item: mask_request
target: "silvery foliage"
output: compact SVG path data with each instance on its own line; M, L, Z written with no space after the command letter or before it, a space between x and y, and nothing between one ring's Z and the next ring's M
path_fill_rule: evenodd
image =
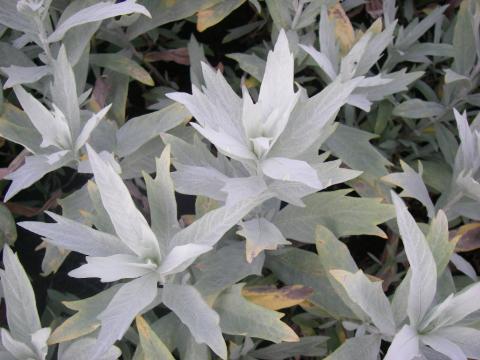
M159 111L132 119L120 128L107 118L108 106L98 112L87 110L86 70L89 65L89 41L105 19L124 14L138 13L118 21L123 24L141 23L148 10L134 1L71 2L57 20L49 16L50 0L0 1L0 24L14 30L11 44L1 43L15 55L34 42L31 58L25 55L0 70L8 77L5 87L13 87L24 113L6 101L0 128L1 136L22 145L32 153L25 165L10 176L14 181L6 198L36 181L47 172L65 165L94 175L95 180L60 201L64 216L48 213L55 223L24 222L19 225L44 237L47 249L42 270L47 274L55 271L71 250L86 255L86 263L69 274L78 278L98 278L104 283L117 283L89 299L67 302L77 313L53 331L41 327L31 286L16 256L6 247L3 254L5 270L0 272L9 330L1 329L1 359L44 359L57 351L59 359L116 359L121 351L112 344L123 337L138 346L134 358L148 358L141 343L128 330L133 319L140 313L153 320L153 309L172 310L151 323L150 341L155 342L154 353L170 359L175 348L181 358L210 358L210 347L219 357L227 358L226 335L231 335L228 356L233 359L279 358L289 356L323 356L328 353L325 336L303 336L297 344L282 343L260 348L256 338L275 342L299 340L293 330L280 320L281 314L245 300L242 281L251 275L262 275L266 250L289 244L286 238L313 243L312 229L321 223L342 237L357 233L384 234L375 225L388 219L388 204L377 205L376 199L355 199L374 208L370 222L361 223L362 216L345 215L345 208L354 208L353 199L344 200L347 190L315 193L329 186L354 179L360 172L339 167L342 161L350 167L404 189L400 196L416 198L425 206L431 225L416 224L401 200L383 184L375 183L365 197L392 199L397 213L398 228L410 266L391 298L387 298L380 282L360 271L343 243L320 232L316 244L337 244L317 254L294 247L269 252L265 265L272 273L273 282L311 285L316 291L305 305L307 322L321 323L307 328L316 331L340 320L350 336L328 359L426 359L480 359L478 283L464 287L447 267L450 261L476 281L475 271L454 252L456 243L448 240L448 220L479 219L479 116L468 122L478 104L480 8L477 1L464 0L454 22L443 15L445 7L438 6L420 21L405 15L410 24L405 27L397 25L395 1L383 0L383 32L377 20L343 56L325 7L336 1L265 0L277 31L284 27L266 61L254 55L236 54L241 68L248 72L240 59L256 60L250 74L262 82L258 99L244 87L240 99L221 74L207 64L191 63L193 94L175 93L170 96L187 107L160 99ZM382 106L393 109L383 117L401 119L379 146L390 156L402 145L415 149L400 165L403 171L386 175L389 162L368 142L372 135L355 127L335 124L333 119L345 103L372 112L368 115L345 106L347 124L369 129L372 115ZM303 88L294 89L294 56L299 65L310 53L327 87L310 99ZM186 228L178 222L174 190L207 197L221 203L215 211L210 200L198 198L196 215L205 214ZM142 169L146 173L158 172L155 179L144 174L151 223L138 211L122 179L138 178ZM443 68L444 84L439 95L419 78L432 58L440 62L453 58L450 68ZM189 118L189 110L198 122L183 130L181 138L164 133ZM297 51L298 44L313 44L317 16L320 15L319 50L301 45L307 52ZM217 148L216 156L197 135L188 143L193 128ZM437 164L445 159L447 170L435 172L427 163L433 159ZM412 85L425 99L408 98L412 93L397 94ZM322 145L342 160L326 161L330 153L317 154ZM237 234L246 239L246 248L230 230L240 222ZM414 72L396 69L406 62L413 63ZM442 195L435 203L428 193L433 188ZM170 149L177 172L170 177ZM381 340L390 344L386 354L380 354ZM27 88L40 93L42 103L27 92ZM346 1L344 7L354 7L363 1ZM159 158L163 146L157 137L161 133L167 146ZM395 254L389 260L400 263L404 258ZM86 328L65 331L72 324ZM47 348L47 344L61 343L57 349ZM398 135L403 127L408 131L404 138ZM184 2L190 6L197 12L196 2ZM280 201L289 203L281 212ZM191 60L195 44L190 42ZM446 186L437 185L445 178Z
M315 61L322 71L322 76L326 83L330 83L339 77L343 82L361 76L365 78L359 82L355 90L349 97L347 103L368 112L371 108L372 102L381 100L395 93L406 90L407 86L423 75L423 72L415 72L407 73L405 69L393 72L384 69L374 76L370 74L372 66L376 65L385 50L393 45L394 33L397 26L396 20L387 24L384 30L380 31L382 24L381 19L377 19L352 47L346 55L342 56L335 32L335 20L329 18L325 5L321 11L319 34L320 52L312 46L300 45Z
M476 300L480 293L480 283L475 283L457 292L450 286L448 294L439 294L439 284L444 276L451 276L446 266L454 247L448 245L448 223L443 212L439 211L432 223L430 231L426 238L398 195L392 192L392 198L395 206L399 231L410 267L405 277L390 301L384 293L380 281L371 280L360 270L354 273L342 269L330 270L331 274L343 288L347 296L355 305L350 308L359 319L363 319L362 323L346 322L345 326L350 329L354 329L359 340L354 345L348 342L337 350L339 354L347 350L351 357L366 346L370 347L374 356L380 352L380 338L391 343L385 356L386 360L433 359L442 359L442 355L449 359L480 359L480 346L478 340L480 332L474 325L479 319L480 304Z
M30 94L20 85L13 86L15 93L23 109L37 132L36 136L42 139L38 147L30 146L27 141L23 140L26 147L34 155L26 157L25 164L16 171L8 175L6 178L13 181L5 197L7 201L21 190L28 187L41 178L47 173L64 166L71 166L79 162L81 155L80 151L88 140L92 132L108 111L111 106L108 106L97 113L92 115L82 123L74 84L74 74L68 63L65 48L62 47L55 62L57 70L54 74L54 81L51 88L54 100L61 100L57 97L65 95L65 85L73 85L69 90L75 91L65 102L53 102L51 111Z
M421 62L425 64L431 63L426 55L435 56L440 59L449 57L453 58L450 67L443 67L444 80L440 94L427 90L424 83L417 83L417 89L421 92L425 99L410 98L396 105L392 114L409 119L418 119L415 129L420 131L433 124L435 128L435 139L448 165L453 169L454 163L456 143L454 137L454 130L448 123L454 119L453 108L461 111L468 106L479 106L479 94L475 92L479 85L480 63L480 39L478 35L478 31L480 20L480 7L477 1L463 1L454 22L448 24L448 32L442 33L442 26L446 28L445 19L440 16L444 8L439 7L421 22L418 27L425 21L425 26L435 24L435 42L430 44L421 44L411 45L417 49L413 52L414 56L405 56L408 61ZM388 56L392 59L397 55L399 61L403 61L400 45ZM406 28L403 33L407 33L403 37L410 40ZM412 30L415 35L419 33Z
M28 67L12 65L0 69L9 77L4 87L12 87L26 115L20 114L16 108L8 104L7 122L1 125L0 134L4 137L25 147L32 155L26 157L24 165L5 178L13 181L4 199L8 200L22 190L28 187L50 172L65 166L76 169L80 172L90 172L90 167L85 158L85 144L89 141L100 153L103 159L111 163L124 178L139 177L141 170L154 171L154 163L151 159L161 153L161 142L152 140L158 134L169 130L188 118L188 114L181 106L169 106L159 111L132 119L120 129L106 117L111 105L106 106L96 113L82 108L90 94L90 90L83 92L85 84L77 79L82 79L83 66L80 62L88 58L89 47L88 42L93 33L85 31L80 38L68 36L70 29L94 22L89 28L98 29L101 20L124 14L139 13L149 16L147 9L131 0L116 4L109 2L102 2L78 9L79 5L74 3L64 12L71 15L61 19L54 30L47 31L50 27L48 17L49 1L19 1L16 7L13 2L5 1L1 3L0 14L0 23L24 33L22 37L24 43L35 42L41 50L38 58L46 65ZM47 107L25 90L20 84L24 84L42 92L49 106ZM67 35L65 42L58 44ZM52 53L57 52L56 58Z
M346 126L342 124L325 144L324 149L329 150L353 169L364 171L362 177L379 178L388 174L385 166L393 165L383 156L390 150L391 144L381 146L381 153L368 142L377 135L359 129L359 124L367 118L373 119L377 116L387 122L391 114L390 107L403 99L403 92L411 86L418 86L421 93L425 87L419 88L420 78L425 74L423 64L431 64L430 56L441 61L453 56L452 44L441 43L438 34L442 34L439 30L445 18L443 13L447 7L438 7L422 20L410 19L409 26L405 27L398 24L395 18L396 13L395 0L387 0L383 2L382 18L378 18L365 32L357 31L352 45L348 48L346 54L342 53L336 32L343 30L337 29L336 20L329 15L326 8L322 7L318 37L319 50L315 49L310 38L299 42L302 49L312 57L317 66L317 71L324 82L328 83L337 77L350 78L361 75L365 76L363 82L364 86L356 89L349 98L348 104L366 111L371 111L368 115L357 113L346 105ZM434 25L436 33L434 42L425 43L418 40ZM402 67L407 62L413 63L413 71L407 72L406 67L398 68L399 63ZM382 125L374 131L378 133L384 130ZM352 144L350 149L345 148L345 144ZM415 111L416 107L412 102L411 107ZM387 188L383 193L388 194Z
M268 55L265 71L257 102L253 101L247 88L243 87L241 99L229 86L221 73L202 62L202 71L205 85L200 89L193 85L192 94L182 93L169 93L168 97L185 105L198 122L190 124L215 146L219 153L217 157L212 156L198 138L192 145L171 136L163 136L164 142L171 144L176 171L173 175L177 190L184 193L207 196L230 206L247 196L254 196L264 191L271 193L275 198L254 211L248 220L241 224L240 234L253 243L250 249L247 242L247 258L251 259L264 249L276 249L278 245L289 244L272 221L282 201L298 206L304 206L302 198L334 184L346 181L357 176L359 172L340 168L340 161L325 161L329 154L317 155L321 144L335 128L333 122L337 113L355 88L363 79L338 79L310 99L303 88L294 92L294 61L285 32L281 30L273 50Z
M436 209L442 209L447 215L450 220L462 216L475 220L479 220L479 214L477 209L480 198L480 187L479 183L480 159L479 153L480 143L479 115L469 125L466 112L461 114L455 109L453 110L459 134L460 142L457 148L448 187L434 205L430 197L426 186L422 178L422 169L421 162L418 173L407 164L402 162L403 173L393 173L383 177L383 180L403 188L401 196L414 198L420 201L427 209L429 217L432 217Z
M438 202L446 210L449 217L454 218L458 216L465 216L478 220L478 214L474 212L468 211L469 207L474 207L479 204L480 200L480 122L478 114L470 126L468 121L466 112L460 113L454 109L454 113L460 139L460 143L457 150L452 173L450 189Z
M177 220L177 209L172 182L170 178L170 151L168 146L157 161L157 175L155 180L145 174L152 220L151 228L135 205L124 183L113 167L87 145L88 155L105 214L104 223L111 223L112 233L97 230L54 213L48 213L57 223L19 222L20 226L44 237L48 243L87 255L86 264L70 272L70 276L80 278L99 278L103 283L128 279L117 290L106 307L98 316L101 326L97 341L91 351L91 360L103 355L115 341L122 338L135 316L161 303L171 309L189 329L197 342L206 344L222 358L226 358L227 350L219 324L219 315L209 307L197 289L188 283L188 267L200 256L210 251L227 230L239 222L245 214L268 198L269 194L259 194L254 198L243 200L232 206L219 208L211 211L182 230ZM158 289L158 283L162 284L162 289Z
M1 285L7 309L8 330L4 328L0 329L1 336L0 355L1 360L45 360L48 352L48 346L47 341L52 330L48 327L42 328L37 311L35 296L27 275L18 259L9 246L5 245L3 252L3 262L5 269L0 271ZM82 359L84 353L89 351L94 340L88 336L60 346L58 360L77 359ZM102 360L113 360L118 358L121 353L117 347L113 346L107 348Z

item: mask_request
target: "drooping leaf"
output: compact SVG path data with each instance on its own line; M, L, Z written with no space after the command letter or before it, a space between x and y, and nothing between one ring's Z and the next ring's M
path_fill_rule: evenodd
M288 342L294 342L298 341L298 337L295 332L279 319L284 315L247 301L242 295L242 289L245 284L239 284L233 286L218 297L214 305L214 308L220 316L220 325L224 333L235 335L247 335L250 337L255 337L275 342L285 341Z
M351 191L347 190L338 190L329 192L322 192L308 196L304 200L306 207L300 208L290 205L281 210L274 220L275 225L280 229L283 235L287 238L309 243L314 243L315 239L315 229L318 223L330 229L337 237L352 235L367 234L385 237L383 231L376 226L390 219L394 216L393 208L389 205L380 203L380 199L357 198L345 196Z
M117 16L135 13L140 13L150 18L150 13L143 5L137 4L135 0L128 0L118 3L100 2L79 11L58 25L55 30L48 38L49 42L61 41L67 31L77 26L89 23L103 20Z

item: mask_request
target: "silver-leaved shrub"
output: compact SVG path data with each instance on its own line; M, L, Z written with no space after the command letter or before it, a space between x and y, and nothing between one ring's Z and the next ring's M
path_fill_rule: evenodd
M442 360L480 359L480 288L474 256L462 254L480 250L480 3L476 0L465 0L440 6L437 2L268 0L124 1L0 0L0 145L4 158L0 176L4 204L0 205L1 284L0 359L33 360L275 359ZM41 256L30 250L37 241ZM193 209L185 209L187 198Z

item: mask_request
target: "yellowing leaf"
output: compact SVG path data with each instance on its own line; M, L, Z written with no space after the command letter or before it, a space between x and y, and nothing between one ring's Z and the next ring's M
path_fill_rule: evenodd
M369 31L370 31L375 34L377 34L381 32L383 27L383 23L381 18L379 18L370 26Z
M143 360L154 360L158 359L167 360L175 360L175 359L166 346L149 325L142 316L136 316L136 323L137 329L139 333L140 342L140 346L143 352Z
M280 320L285 314L271 310L253 303L244 298L242 294L243 283L232 286L229 290L223 292L216 300L213 308L220 315L220 325L223 333L233 335L239 335L259 338L278 343L283 341L288 342L295 342L299 341L297 334L286 324Z
M219 205L218 201L207 197L201 196L197 196L195 204L195 217L200 218L207 213L219 207Z
M245 80L244 85L248 88L254 88L258 86L259 85L259 81L253 77L249 77Z
M466 252L475 250L480 248L480 222L474 222L472 223L466 224L460 227L454 234L450 242L456 243L455 252Z
M351 49L355 42L355 33L351 23L343 8L340 4L336 4L328 8L328 15L331 20L335 20L335 31L336 37L340 45L340 49L343 56Z
M293 285L289 286L285 286L281 288L277 288L274 286L259 286L243 288L242 295L252 302L256 304L272 310L277 310L294 306L303 302L313 293L313 289L309 287L301 285Z
M244 3L246 0L225 0L209 8L202 10L197 13L197 31L201 32L223 20L227 16L234 10Z

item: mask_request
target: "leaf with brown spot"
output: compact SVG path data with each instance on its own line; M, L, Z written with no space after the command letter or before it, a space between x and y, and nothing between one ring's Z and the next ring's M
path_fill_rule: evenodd
M474 222L461 226L451 237L451 241L456 242L455 252L467 252L479 249L480 247L480 222Z
M252 302L256 304L272 310L277 310L298 305L307 299L313 293L313 289L309 287L301 285L295 285L285 286L281 288L277 288L271 285L264 286L247 287L242 289L242 295Z
M137 329L139 333L140 343L139 345L143 353L143 360L155 360L159 359L166 360L175 360L175 359L166 346L145 320L142 316L136 316L136 323Z

